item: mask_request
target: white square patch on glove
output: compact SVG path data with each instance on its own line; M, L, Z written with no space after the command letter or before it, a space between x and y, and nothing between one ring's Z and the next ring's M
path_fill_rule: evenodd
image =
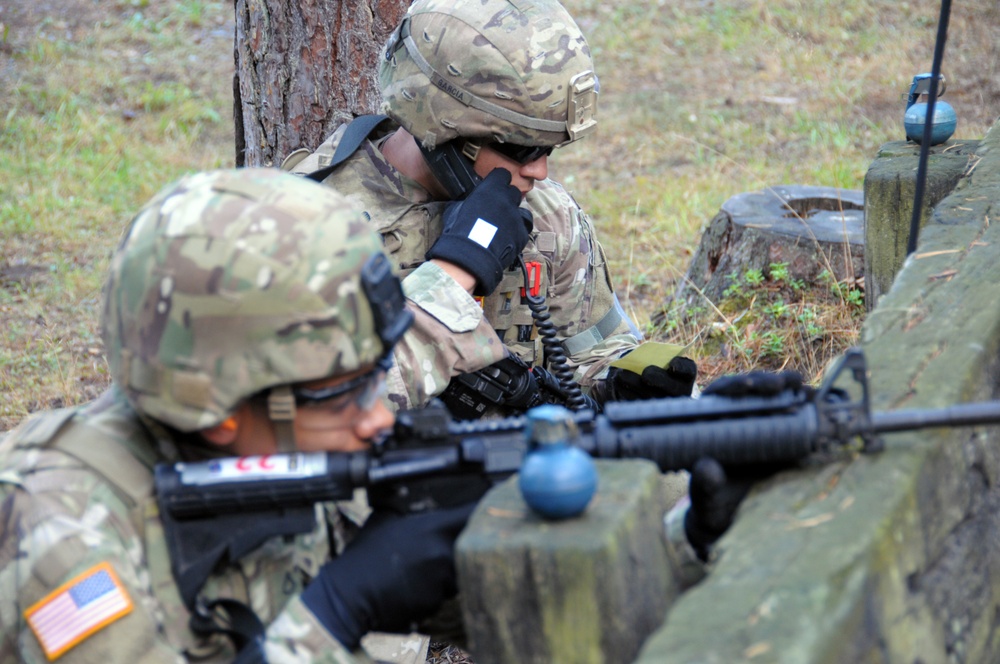
M477 220L469 233L468 238L486 248L488 248L497 231L497 227L491 223L481 218L477 218Z

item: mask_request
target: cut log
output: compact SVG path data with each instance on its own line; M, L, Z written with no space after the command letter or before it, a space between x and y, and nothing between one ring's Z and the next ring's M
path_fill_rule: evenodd
M866 174L864 183L865 205L865 240L866 308L871 312L881 295L889 290L905 259L910 234L920 145L907 141L895 141L884 144ZM921 228L927 223L932 209L953 190L961 177L968 170L979 140L950 140L930 148L920 222Z
M492 490L482 500L455 547L462 613L470 650L477 664L572 663L617 664L632 661L647 636L660 626L669 605L678 592L670 571L663 535L663 516L666 508L662 475L653 463L643 460L596 461L600 487L583 515L562 521L545 521L532 514L520 495L515 476Z
M739 194L727 200L704 232L699 248L693 258L684 281L673 298L685 307L710 301L717 302L733 279L750 270L767 271L772 263L786 263L790 278L811 282L826 270L837 281L861 279L864 266L863 195L862 191L799 185L780 185L763 190Z

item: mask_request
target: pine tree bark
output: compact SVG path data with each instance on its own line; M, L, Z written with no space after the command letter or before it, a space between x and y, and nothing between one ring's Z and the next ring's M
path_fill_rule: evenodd
M380 52L387 37L406 11L409 0L235 0L234 91L236 166L278 166L287 154L299 148L314 148L340 124L358 115L376 112L380 101L377 77Z

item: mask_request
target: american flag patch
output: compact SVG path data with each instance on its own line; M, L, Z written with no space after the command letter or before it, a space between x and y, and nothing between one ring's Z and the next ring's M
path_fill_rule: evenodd
M130 612L133 607L131 600L109 563L103 562L91 568L54 591L25 611L24 616L37 637L50 661L55 659L94 633Z

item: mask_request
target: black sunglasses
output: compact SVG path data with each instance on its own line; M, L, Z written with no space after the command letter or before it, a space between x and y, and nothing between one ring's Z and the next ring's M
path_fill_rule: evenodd
M496 142L491 144L487 147L522 165L525 165L544 157L551 155L553 151L553 146L523 146L510 143L502 143Z

